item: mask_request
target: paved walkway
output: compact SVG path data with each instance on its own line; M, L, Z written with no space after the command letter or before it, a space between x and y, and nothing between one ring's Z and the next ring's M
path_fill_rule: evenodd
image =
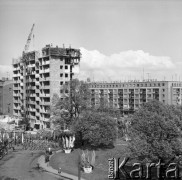
M42 168L47 171L56 175L58 175L62 178L64 178L68 180L78 180L78 177L74 175L73 175L63 172L62 171L60 175L58 172L58 170L53 169L50 165L49 167L49 163L45 163L45 157L43 154L38 160L38 162L41 168ZM57 153L63 151L61 150L60 150L55 153ZM86 180L82 178L81 178L81 180ZM54 154L49 157L51 158Z
M9 153L0 160L0 180L10 179L13 180L58 180L67 180L53 174L47 172L40 168L39 170L37 167L37 161L39 157L43 154L41 151L34 151L33 153L30 151L20 150L20 148L16 146L15 151L11 151L10 149Z

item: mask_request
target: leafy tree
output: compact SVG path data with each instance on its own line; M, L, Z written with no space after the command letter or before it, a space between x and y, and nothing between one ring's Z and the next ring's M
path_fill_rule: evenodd
M73 123L75 119L78 119L82 111L86 110L86 109L90 108L90 91L88 87L88 84L85 83L76 79L75 79L65 84L61 90L61 92L60 96L56 94L53 95L52 104L50 111L51 113L51 118L54 124L59 127L60 126L69 126Z
M75 125L75 130L77 134L81 137L80 142L81 140L83 144L81 145L89 145L93 147L106 146L113 144L114 141L116 137L116 123L113 118L109 116L105 113L98 112L94 112L90 110L89 111L85 111Z
M172 107L164 104L156 100L146 103L132 116L131 121L131 125L129 129L129 135L132 140L129 145L129 147L133 156L138 157L148 158L150 160L154 160L159 158L163 158L164 160L168 160L173 157L177 154L182 152L182 143L180 139L182 125L181 120L175 113L176 109L172 109Z

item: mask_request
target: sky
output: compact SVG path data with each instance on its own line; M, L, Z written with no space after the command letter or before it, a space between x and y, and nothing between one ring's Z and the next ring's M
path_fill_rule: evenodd
M168 80L182 80L182 1L178 0L0 0L0 79L3 75L12 77L12 59L21 56L33 23L35 23L34 36L31 41L30 50L40 50L47 44L53 44L53 46L61 46L69 47L70 44L73 48L80 48L82 54L82 58L80 62L80 72L79 77L82 79L90 78L95 81L114 81L118 80L122 81L129 80L149 79Z

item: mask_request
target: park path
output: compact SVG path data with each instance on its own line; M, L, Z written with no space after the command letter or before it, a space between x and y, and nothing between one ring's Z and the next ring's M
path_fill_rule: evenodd
M43 154L41 151L35 151L32 153L31 151L27 150L17 150L17 147L15 151L13 151L9 152L4 158L0 160L0 180L5 180L8 176L8 178L12 178L12 180L56 180L61 179L57 176L53 175L46 172L42 169L38 169L37 165L37 161L39 157Z

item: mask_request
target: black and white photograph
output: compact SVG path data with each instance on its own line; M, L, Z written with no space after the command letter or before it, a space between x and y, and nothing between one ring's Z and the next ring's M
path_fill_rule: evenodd
M0 0L0 180L136 180L182 180L182 175L182 0L177 0Z

